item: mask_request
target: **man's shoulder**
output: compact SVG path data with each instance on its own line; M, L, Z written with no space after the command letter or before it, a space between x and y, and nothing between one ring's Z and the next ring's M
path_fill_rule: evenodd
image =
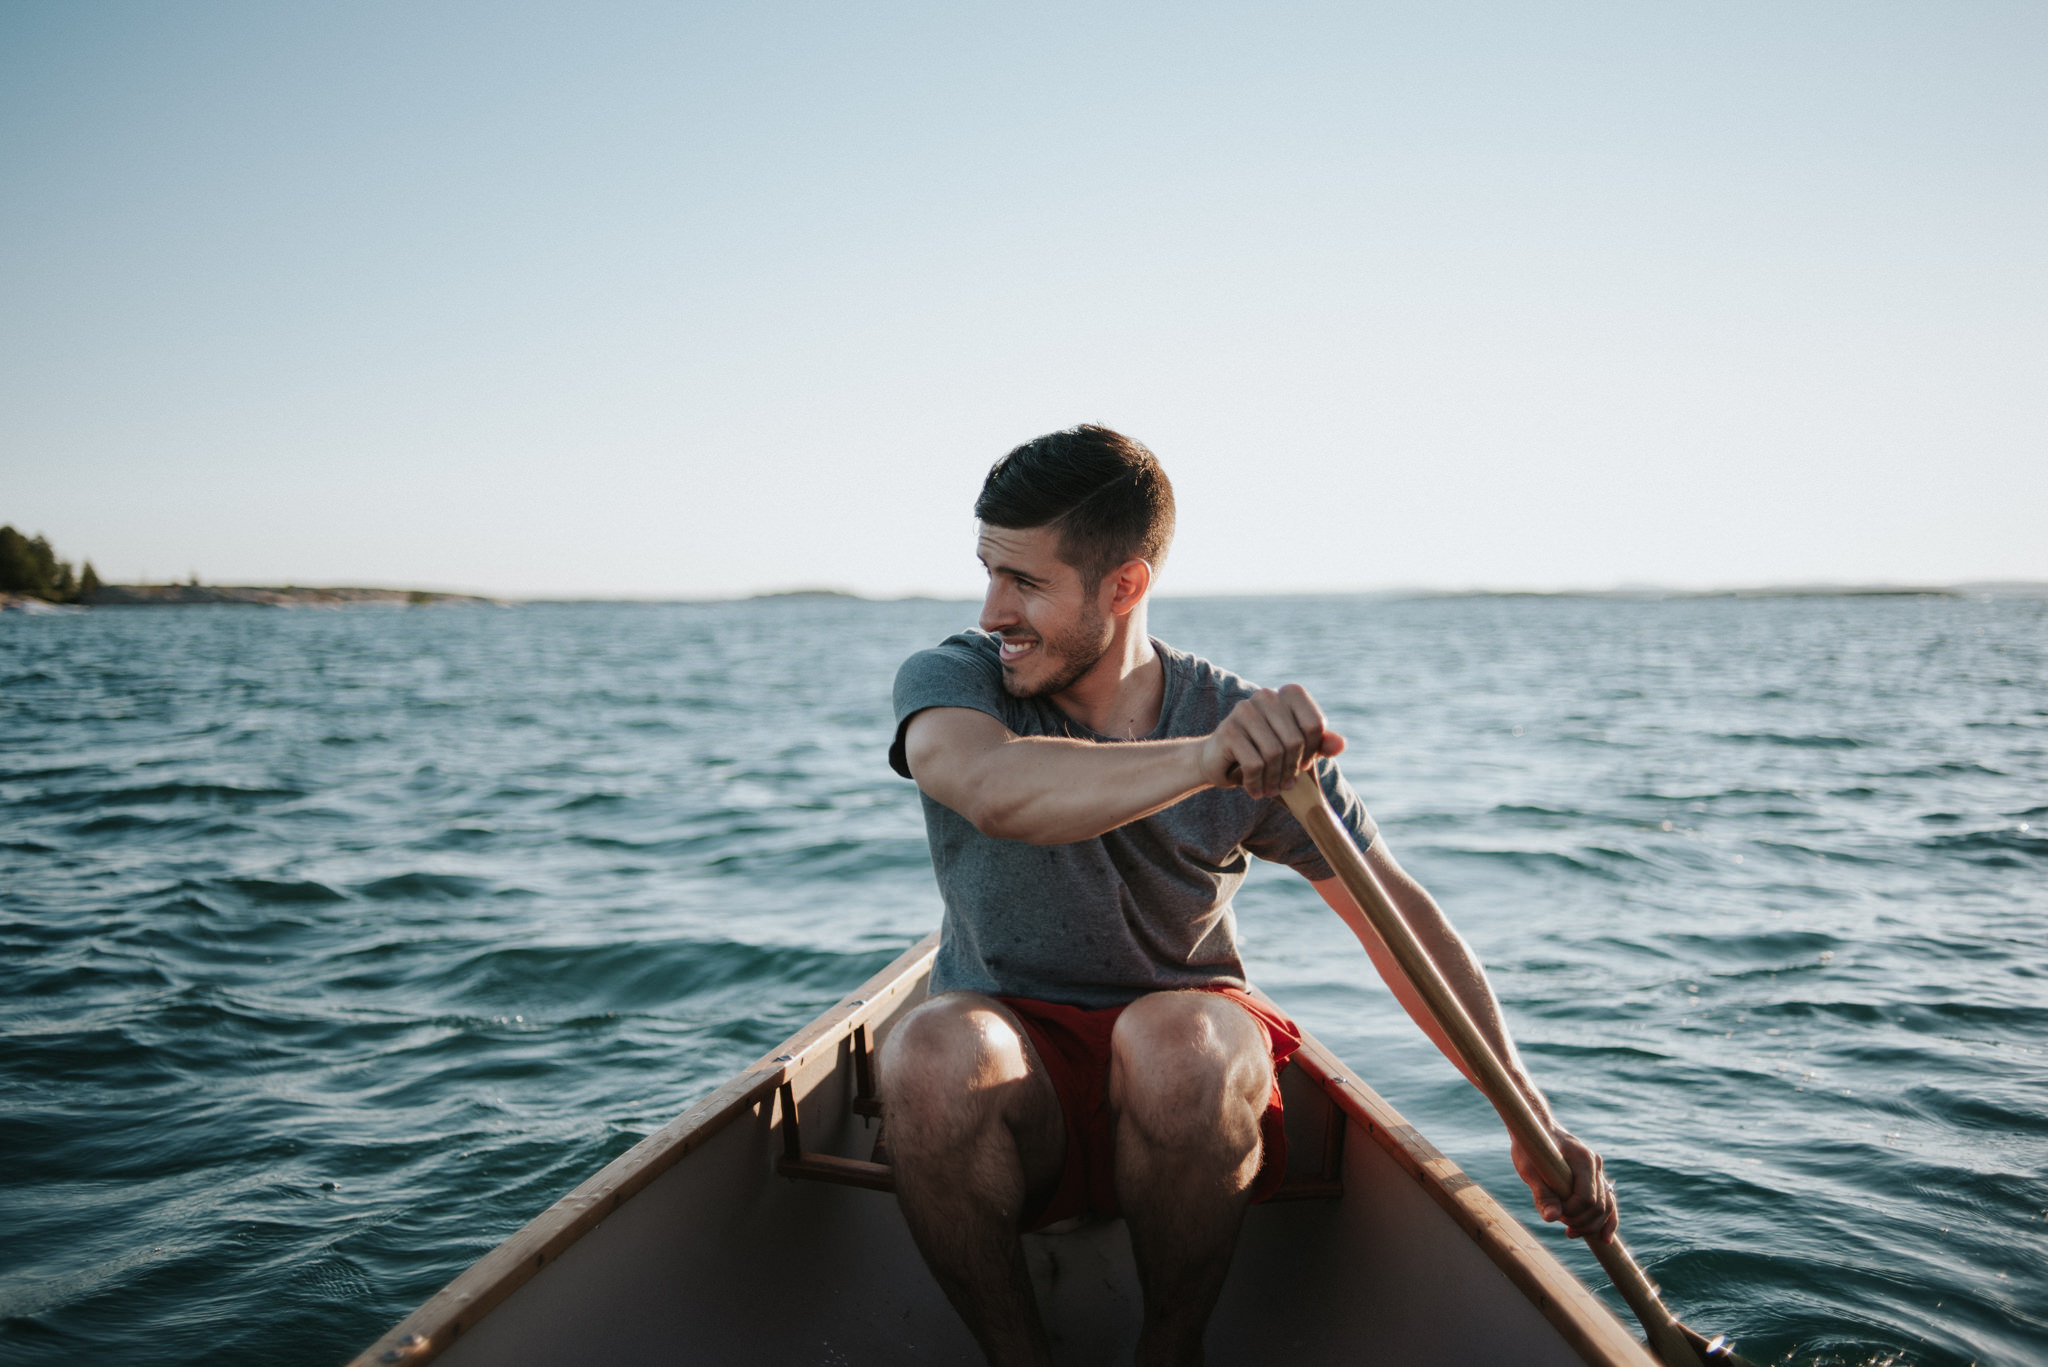
M926 646L910 653L897 668L897 674L922 668L955 668L980 666L997 668L997 640L986 631L955 631L936 646Z
M998 650L998 638L977 628L968 628L950 634L934 645L921 648L908 657L912 660L931 654L948 654L995 658Z
M935 676L945 678L983 678L1000 683L999 644L994 636L973 628L954 633L936 644L913 652L898 668L897 681L899 690L906 681Z
M1170 722L1175 733L1185 733L1185 728L1194 727L1205 735L1239 702L1257 690L1257 685L1201 656L1176 648L1155 638L1153 644L1160 655L1168 678Z
M1003 690L996 639L978 630L957 632L936 645L915 652L900 665L891 693L897 727L888 758L896 773L910 778L905 744L907 723L919 712L931 707L962 707L984 712L1016 730L1017 720Z
M1247 694L1256 690L1257 686L1234 672L1204 657L1153 638L1153 644L1167 662L1168 668L1180 671L1183 678L1205 687L1212 687Z

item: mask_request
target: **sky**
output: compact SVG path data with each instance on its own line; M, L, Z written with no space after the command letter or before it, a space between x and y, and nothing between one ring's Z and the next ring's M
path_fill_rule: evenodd
M2048 7L2033 3L950 5L11 2L0 8L0 516L110 579L433 587L520 596L706 597L821 586L878 595L979 593L971 503L990 462L1042 431L1100 421L1151 445L1175 482L1181 519L1162 594L2048 580Z

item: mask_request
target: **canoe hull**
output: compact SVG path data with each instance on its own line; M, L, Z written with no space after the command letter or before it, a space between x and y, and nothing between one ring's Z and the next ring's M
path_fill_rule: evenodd
M878 1035L921 999L934 942L928 939L770 1056L573 1192L362 1355L357 1367L438 1359L455 1367L522 1367L526 1364L977 1364L982 1358L925 1269L889 1194L776 1175L783 1149L781 1083L792 1084L805 1150L867 1158L874 1122L854 1113L854 1026ZM1513 1220L1312 1040L1284 1075L1292 1176L1314 1177L1334 1110L1343 1117L1342 1198L1277 1202L1252 1208L1208 1337L1215 1362L1487 1364L1654 1366L1631 1335ZM1141 1303L1123 1224L1114 1221L1026 1239L1028 1259L1061 1364L1129 1362Z

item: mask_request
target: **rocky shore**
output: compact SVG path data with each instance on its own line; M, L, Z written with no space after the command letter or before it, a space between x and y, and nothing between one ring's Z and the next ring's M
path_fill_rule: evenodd
M81 607L107 607L229 605L291 608L488 606L507 606L502 601L478 596L427 591L338 587L334 588L233 586L171 584L163 585L99 585L79 598L77 606L53 604L24 594L0 593L0 611L51 612L74 611Z

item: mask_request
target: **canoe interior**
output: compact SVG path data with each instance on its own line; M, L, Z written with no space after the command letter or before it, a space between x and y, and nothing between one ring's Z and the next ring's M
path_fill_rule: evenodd
M981 1356L925 1269L890 1194L776 1175L783 1148L777 1084L793 1083L805 1150L866 1159L876 1123L854 1113L853 1025L880 1033L923 997L935 937L914 948L812 1026L558 1203L360 1356L355 1367L436 1360L454 1367L643 1364L978 1364ZM1252 1209L1208 1336L1213 1362L1568 1365L1655 1366L1626 1330L1515 1222L1314 1041L1283 1077L1290 1141L1290 1175L1315 1176L1334 1104L1343 1118L1342 1197L1276 1202ZM1141 1302L1122 1222L1026 1238L1028 1257L1060 1364L1129 1363Z

